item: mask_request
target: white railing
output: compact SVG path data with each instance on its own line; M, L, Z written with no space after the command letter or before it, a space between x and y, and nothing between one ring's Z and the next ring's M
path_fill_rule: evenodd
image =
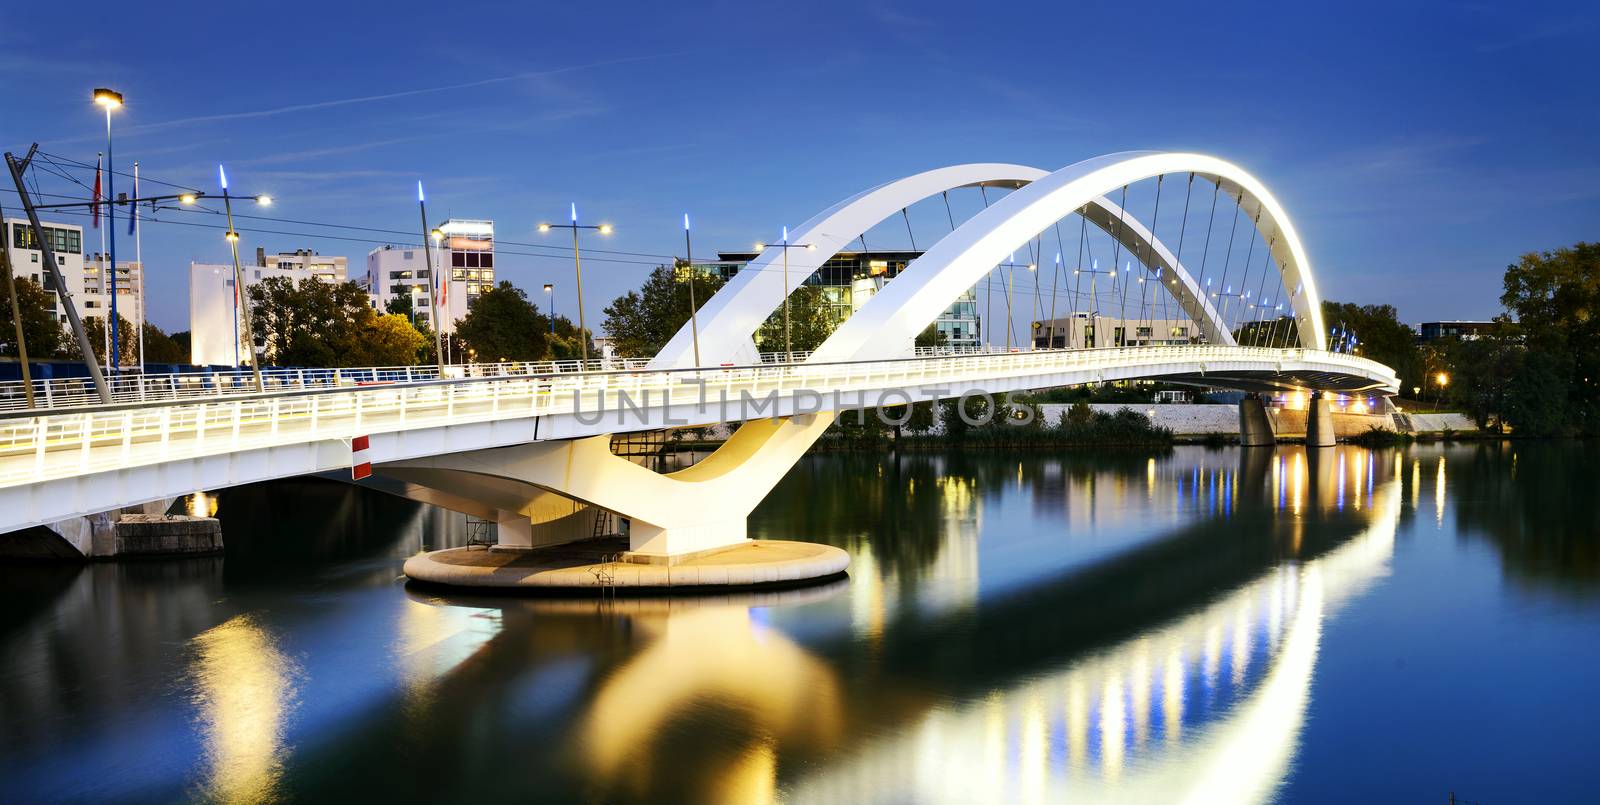
M1156 368L1180 363L1207 371L1207 361L1248 362L1274 370L1287 362L1312 363L1317 371L1363 378L1392 388L1395 377L1387 367L1359 357L1322 352L1244 347L1188 346L1035 351L816 364L800 363L658 371L564 372L418 381L407 383L302 390L275 395L134 404L64 412L0 415L0 487L191 457L418 428L533 416L607 412L605 424L625 405L653 409L698 404L715 410L720 402L812 391L823 395L939 385L959 390L984 381L1025 389L1030 379L1088 368ZM731 421L750 417L719 411Z
M439 368L433 365L417 366L323 368L291 368L269 367L261 369L262 391L257 390L250 369L143 374L124 369L122 374L105 376L115 404L210 398L396 383L405 383L440 379ZM20 380L0 382L0 411L45 411L98 406L102 404L89 377L33 379L34 403L30 409L24 384ZM443 378L504 377L643 369L649 359L609 359L482 363L446 365ZM760 354L762 364L800 363L809 357L809 352ZM947 348L918 348L915 353L920 357L973 351Z

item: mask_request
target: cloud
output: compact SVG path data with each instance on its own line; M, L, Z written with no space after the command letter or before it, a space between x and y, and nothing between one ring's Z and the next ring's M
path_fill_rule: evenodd
M685 52L665 53L628 57L537 71L529 71L452 84L335 99L256 110L189 117L129 127L119 132L124 135L131 135L202 124L253 119L354 105L372 103L532 79L546 79L558 75L614 65L656 60L681 55Z

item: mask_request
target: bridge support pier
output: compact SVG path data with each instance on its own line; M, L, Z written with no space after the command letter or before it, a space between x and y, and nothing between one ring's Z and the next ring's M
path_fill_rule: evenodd
M1246 395L1239 403L1239 416L1240 420L1239 435L1241 446L1272 446L1276 444L1276 437L1270 420L1266 412L1264 402L1258 394L1251 393Z
M1332 447L1337 443L1329 406L1321 391L1312 393L1307 411L1305 443L1307 447Z

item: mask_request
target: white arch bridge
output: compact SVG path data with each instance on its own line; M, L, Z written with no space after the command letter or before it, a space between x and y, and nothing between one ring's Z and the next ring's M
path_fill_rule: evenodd
M364 436L379 488L497 522L501 546L529 547L591 536L606 512L628 522L629 559L663 564L744 542L746 516L843 410L920 400L1147 378L1250 391L1300 390L1390 395L1398 389L1393 370L1367 359L1327 350L1319 299L1304 249L1281 207L1258 181L1230 163L1196 154L1134 153L1096 158L1050 173L1013 165L966 165L930 171L866 190L815 216L790 235L817 248L792 251L787 272L777 270L778 249L763 254L734 277L700 309L698 367L687 326L646 366L623 371L524 372L492 376L149 400L118 405L0 413L0 533L204 490L285 477L344 470L352 465L352 441ZM1131 257L1156 291L1198 325L1205 343L915 355L908 345L945 308L1064 217L1075 214L1098 227ZM776 306L826 260L879 223L917 202L970 186L1015 188L943 237L856 311L810 357L796 363L756 364L752 335ZM1136 181L1171 175L1207 181L1256 227L1263 249L1261 284L1272 267L1292 309L1278 343L1239 344L1240 322L1227 320L1232 298L1183 264L1184 242L1170 248L1143 225L1109 194ZM612 452L612 434L741 422L729 441L693 467L660 474Z

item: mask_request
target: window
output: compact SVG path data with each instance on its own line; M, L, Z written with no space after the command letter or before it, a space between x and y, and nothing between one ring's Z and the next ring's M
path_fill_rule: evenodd
M485 253L480 256L480 266L484 268L491 268L493 265L493 253Z
M458 281L464 279L465 275L465 270L457 268L452 270L451 278Z
M452 260L451 265L454 267L466 267L466 257L464 253L459 251L453 251L451 257Z
M1136 327L1136 338L1149 339L1153 333L1151 327Z
M1187 338L1189 333L1189 328L1186 326L1175 326L1171 328L1170 337Z
M415 271L416 278L421 279L429 279L430 272L426 269Z
M403 252L403 260L414 260L414 251L407 250Z

